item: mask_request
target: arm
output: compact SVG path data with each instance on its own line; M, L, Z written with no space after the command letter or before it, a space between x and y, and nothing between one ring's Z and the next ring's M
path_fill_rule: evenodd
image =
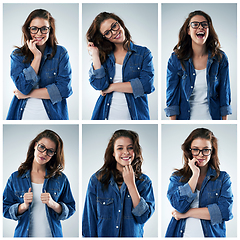
M164 109L167 117L173 116L173 119L170 120L175 120L175 115L179 115L180 113L179 103L180 99L180 86L179 88L180 82L180 77L178 74L178 67L176 62L177 60L177 56L173 53L170 58L168 62L167 68L167 72L166 95L166 103L167 107Z
M97 206L96 191L95 189L96 183L94 183L93 178L94 177L92 177L89 182L85 200L84 211L83 209L82 226L82 235L85 237L97 237Z
M226 114L227 115L228 115L232 114L232 110L230 105L231 103L231 91L230 87L229 70L229 65L227 57L223 52L222 61L220 62L219 79L219 89L220 107L220 111L222 118L222 120L227 120Z
M33 89L29 94L25 95L21 93L18 89L16 89L13 91L15 96L19 99L33 98L44 99L50 99L49 92L48 94L47 88L42 88L38 89Z
M115 92L113 91L118 92L129 93L133 93L133 90L130 82L123 82L119 83L113 83L109 85L109 86L106 90L100 91L101 95L104 96L108 93Z

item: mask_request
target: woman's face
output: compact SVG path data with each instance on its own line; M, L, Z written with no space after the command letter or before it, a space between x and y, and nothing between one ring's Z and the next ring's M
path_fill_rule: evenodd
M125 166L130 165L134 158L133 143L131 139L127 137L120 137L115 141L114 145L114 149L113 156L114 156L117 163L117 169L122 172L122 168Z
M34 162L40 165L44 165L48 162L49 162L52 157L54 154L56 150L56 144L51 140L47 138L42 138L42 139L38 141L35 145L34 150L35 148L34 155Z
M198 160L197 166L202 167L207 166L209 161L211 157L211 150L210 153L207 157L206 154L208 152L207 149L211 149L212 151L212 145L210 141L206 139L201 138L197 138L193 140L191 144L192 154L194 158ZM205 149L205 151L200 151L198 155L194 155L193 151L194 152L197 152L197 150L202 150Z
M121 25L115 20L111 18L103 21L100 26L100 32L101 32L103 36L107 36L110 33L111 38L107 38L109 41L115 44L122 43L125 39L125 32ZM117 30L114 30L115 29Z
M192 40L192 43L195 44L199 45L203 45L206 43L209 33L209 27L205 27L209 25L205 23L208 23L206 18L205 17L200 15L195 15L197 16L192 17L190 21L188 29L188 33L190 36ZM199 25L199 26L195 28L195 27L193 28L194 24L196 26L199 24ZM204 26L204 27L202 26L203 24ZM202 23L200 24L199 23Z
M49 29L47 33L42 33L40 29L35 33L32 33L32 31L30 28L30 34L32 39L36 41L36 45L40 46L44 46L46 43L49 37L49 33L50 31ZM50 26L48 20L42 18L36 17L30 23L29 27L35 29L32 27L41 28L42 28L42 31L46 30L46 28L44 30L44 27L49 27Z

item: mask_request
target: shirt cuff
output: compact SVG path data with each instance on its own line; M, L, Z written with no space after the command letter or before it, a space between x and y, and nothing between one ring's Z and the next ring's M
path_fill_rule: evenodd
M179 115L180 113L180 111L179 106L170 106L164 109L164 110L166 114L167 118L168 117L175 115Z
M222 223L223 219L222 221L222 215L220 210L217 204L215 203L207 206L208 207L209 215L210 213L211 224L214 225Z
M141 82L138 78L134 78L136 79L132 79L130 82L132 87L134 97L136 98L139 97L144 96L144 90Z
M34 81L35 85L34 83L35 86L39 81L39 78L34 70L31 65L27 68L23 69L23 72L25 76L25 78L27 81L30 80Z
M55 84L53 84L46 86L46 87L50 97L50 99L53 105L58 102L62 101L62 97L59 91L59 90Z
M187 196L187 199L185 199L189 202L192 202L196 197L197 193L193 193L191 189L191 188L187 182L185 185L177 187L179 188L180 196Z
M62 211L60 215L58 215L58 220L63 220L67 219L67 218L69 214L69 210L66 204L62 202L59 202L60 206L61 204L62 210Z
M21 217L21 215L18 215L18 206L19 208L20 203L15 203L17 204L13 204L9 209L9 214L11 218L11 219L15 220L19 220Z
M142 216L148 209L149 207L144 198L141 197L140 200L139 204L132 210L132 214L138 217Z
M101 78L105 77L105 71L103 66L101 64L101 68L99 69L94 70L93 65L92 65L89 71L89 75L90 77L94 76L96 78Z
M232 114L232 109L230 105L226 106L224 106L220 107L220 112L221 116L229 115Z

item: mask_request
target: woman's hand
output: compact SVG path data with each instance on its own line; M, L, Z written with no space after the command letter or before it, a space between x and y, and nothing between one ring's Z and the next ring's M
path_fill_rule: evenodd
M33 191L32 193L31 188L29 188L27 193L25 193L23 197L24 203L20 204L18 207L18 215L20 215L24 213L24 212L28 210L30 203L32 203L33 199Z
M197 166L199 162L196 158L191 159L193 160L188 159L188 164L193 173L193 176L195 174L199 176L200 172L200 168Z
M131 165L126 165L128 166L124 166L123 169L122 173L123 179L125 183L127 186L128 187L134 186L135 184L135 174Z
M29 50L33 53L34 57L40 57L40 58L42 57L42 53L41 52L36 46L37 41L33 39L29 40L28 39L27 43Z
M17 88L13 91L13 92L15 96L19 99L25 99L30 97L27 95L22 94Z
M172 215L177 221L184 218L187 218L187 214L185 213L183 214L174 209L172 212Z
M47 204L48 207L53 209L56 212L60 214L62 210L62 209L61 205L53 200L50 193L48 193L45 191L46 192L41 194L41 199L42 203Z
M99 49L96 47L95 47L93 42L88 42L87 48L90 55L93 56L99 56Z
M112 90L113 84L110 84L108 88L104 90L101 90L100 93L102 96L106 96L106 94L113 92L113 88Z

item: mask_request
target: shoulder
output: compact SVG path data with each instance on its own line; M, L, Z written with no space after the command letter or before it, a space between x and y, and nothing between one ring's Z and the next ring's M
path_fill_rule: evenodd
M13 58L16 59L16 58L22 60L24 59L24 55L22 53L20 49L17 48L13 50L10 56L11 56L12 60Z
M63 182L67 181L68 183L68 179L66 175L62 172L60 173L62 174L55 176L51 177L50 179L53 181L59 181Z
M142 173L139 178L138 181L139 181L145 184L149 184L148 185L152 183L151 179L145 174Z
M64 57L62 58L67 57L68 59L68 52L66 48L60 45L57 45L57 48L55 56L57 57L61 57L59 58Z
M218 178L223 179L223 180L226 179L230 179L230 175L225 171L220 171L220 174Z
M140 54L151 54L151 52L147 47L138 45L132 43L130 46L131 49Z
M64 47L60 45L57 45L57 51L66 53L67 51L68 50Z

